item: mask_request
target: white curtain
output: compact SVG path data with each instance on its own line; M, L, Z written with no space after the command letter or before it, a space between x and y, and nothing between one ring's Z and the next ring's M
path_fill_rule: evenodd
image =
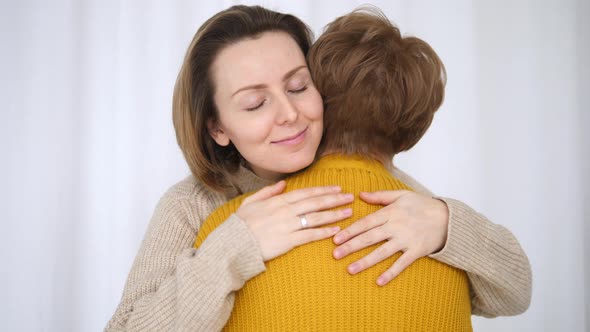
M171 120L171 99L174 82L188 43L201 23L214 13L238 2L158 1L13 1L0 3L0 139L2 160L0 164L0 197L3 225L0 237L0 284L4 289L0 307L0 329L8 331L97 331L103 328L119 301L123 285L157 200L167 188L189 173L177 146ZM429 132L413 150L395 158L397 164L439 194L460 199L515 233L530 258L533 270L533 299L530 309L521 316L493 319L474 318L475 331L590 331L589 274L589 134L589 6L587 1L382 1L372 1L407 33L428 40L444 61L449 75L446 99ZM307 22L319 34L326 23L366 1L333 1L250 1L279 11L292 12Z

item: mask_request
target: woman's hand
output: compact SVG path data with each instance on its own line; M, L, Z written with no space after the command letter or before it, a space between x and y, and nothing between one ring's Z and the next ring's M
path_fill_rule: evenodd
M236 213L249 227L261 248L264 261L268 261L285 253L298 246L311 242L328 238L340 231L339 227L316 228L316 227L342 220L352 215L352 209L344 209L333 211L324 211L326 210L347 204L353 201L354 195L340 193L341 188L336 186L330 187L315 187L296 190L288 193L281 194L284 190L286 185L284 181L264 188L245 199ZM304 216L307 221L306 227L304 227L300 216Z
M386 284L398 275L415 260L441 250L446 242L448 223L448 209L445 203L439 200L410 191L399 190L397 191L381 191L370 193L361 193L360 198L367 203L384 205L385 207L374 213L360 219L335 235L334 242L339 246L333 251L334 258L339 259L377 243L385 241L382 245L361 259L348 266L348 273L355 274L378 263L400 251L404 252L388 270L381 274L377 281L378 285L382 286Z

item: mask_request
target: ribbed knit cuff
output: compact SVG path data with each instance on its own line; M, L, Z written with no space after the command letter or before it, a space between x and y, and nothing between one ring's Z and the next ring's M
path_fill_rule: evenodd
M207 257L210 262L211 266L218 266L232 274L232 289L237 290L241 288L245 282L266 270L261 251L258 244L247 225L234 213L229 218L215 229L207 238L198 250L202 250L199 256Z
M429 255L430 258L435 259L446 264L464 269L466 266L470 266L474 262L470 262L469 254L476 254L485 247L485 242L482 238L482 234L478 232L474 224L475 215L464 210L461 202L449 198L439 197L433 197L446 203L449 211L449 219L446 243L442 249L436 253Z

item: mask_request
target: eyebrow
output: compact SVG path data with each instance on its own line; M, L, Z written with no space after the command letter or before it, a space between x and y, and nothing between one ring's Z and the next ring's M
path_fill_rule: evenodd
M232 97L238 93L245 90L252 89L261 89L267 87L267 85L265 84L253 84L255 85L251 85L243 87L234 92L231 96ZM291 70L284 75L282 79L283 82L287 80L297 72L301 69L308 67L305 65L301 65Z

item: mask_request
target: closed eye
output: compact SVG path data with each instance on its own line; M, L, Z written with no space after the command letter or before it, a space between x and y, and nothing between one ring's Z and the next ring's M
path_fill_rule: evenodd
M297 94L298 93L305 92L303 91L307 90L308 87L307 86L303 86L302 88L294 90L290 90L289 92Z
M261 107L262 107L266 100L263 100L262 102L255 106L250 108L247 108L244 110L249 111L254 111L260 108Z

